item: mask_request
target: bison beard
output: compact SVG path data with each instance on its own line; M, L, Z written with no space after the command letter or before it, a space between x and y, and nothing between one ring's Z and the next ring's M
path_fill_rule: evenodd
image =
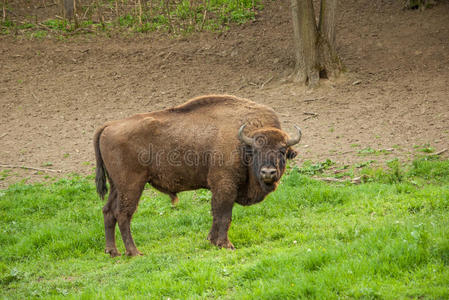
M301 135L299 128L297 138L291 138L281 129L279 120L271 108L248 100L226 95L210 95L193 99L180 106L165 110L135 115L127 119L105 123L94 135L94 144L97 167L96 172L96 184L98 193L102 199L107 194L106 177L110 185L108 200L103 209L106 245L105 252L113 256L121 255L116 248L115 229L117 222L128 255L133 256L140 254L135 245L130 230L131 218L136 209L145 184L148 183L160 191L169 195L174 205L178 200L176 193L183 191L204 188L212 191L212 210L213 222L208 238L216 246L235 249L228 237L228 232L231 222L233 204L250 205L260 202L271 192L275 190L285 170L286 159L293 159L298 154L290 147L299 142Z

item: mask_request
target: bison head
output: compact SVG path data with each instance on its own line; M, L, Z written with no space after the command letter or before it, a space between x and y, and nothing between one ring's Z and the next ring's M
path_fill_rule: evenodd
M239 140L245 144L246 161L262 187L266 190L273 190L276 186L281 177L285 171L286 159L291 159L297 156L297 152L290 147L299 142L301 137L301 131L299 127L295 125L299 135L295 138L291 138L283 131L277 128L270 127L258 129L253 132L251 137L244 134L243 131L246 125L242 125L239 130Z

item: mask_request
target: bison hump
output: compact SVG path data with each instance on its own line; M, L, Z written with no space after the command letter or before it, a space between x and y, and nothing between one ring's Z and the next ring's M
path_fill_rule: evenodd
M152 117L148 116L140 120L136 126L136 133L139 134L152 134L156 135L160 129L161 123L160 121Z
M108 136L110 132L110 134L116 138L119 138L119 140L128 140L131 138L143 138L149 135L157 135L160 128L160 121L150 116L137 115L131 118L119 121L112 126L108 127Z

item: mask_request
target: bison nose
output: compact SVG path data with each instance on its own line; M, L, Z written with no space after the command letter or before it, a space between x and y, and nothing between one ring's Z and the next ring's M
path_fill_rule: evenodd
M262 167L260 171L260 174L263 180L268 183L268 182L272 182L274 181L276 177L277 171L275 168L269 167Z

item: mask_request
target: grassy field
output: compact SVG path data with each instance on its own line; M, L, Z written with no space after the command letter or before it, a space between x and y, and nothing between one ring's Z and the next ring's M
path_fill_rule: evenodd
M386 170L364 168L364 184L327 184L303 174L307 170L291 169L277 191L260 204L250 207L235 206L230 234L237 251L220 250L210 245L206 238L211 223L209 191L181 193L179 206L172 210L169 199L148 187L133 220L132 228L137 245L146 256L133 258L121 257L112 259L103 253L104 242L102 204L96 194L92 178L73 177L58 180L51 184L18 184L0 192L0 293L2 297L22 299L35 297L54 298L110 299L139 298L166 299L185 299L208 298L241 299L335 298L392 299L406 298L449 299L449 161L421 159L408 166L396 164ZM119 236L119 251L125 252Z

